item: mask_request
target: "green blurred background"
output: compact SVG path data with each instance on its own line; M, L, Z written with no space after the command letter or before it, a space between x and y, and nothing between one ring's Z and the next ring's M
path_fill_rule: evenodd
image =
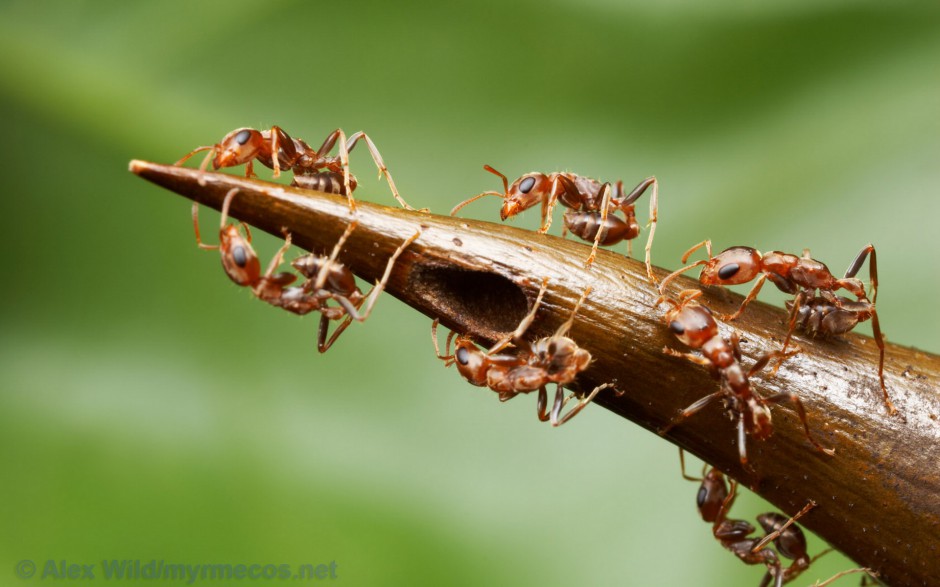
M354 325L327 356L315 351L316 318L301 319L253 300L224 276L216 255L195 248L187 202L126 172L131 157L167 163L239 126L277 126L316 145L333 129L365 130L375 139L406 199L441 213L465 197L500 185L480 167L489 162L512 178L530 170L570 170L631 185L653 173L661 180L660 226L653 253L656 264L675 268L682 250L708 236L719 250L735 243L798 252L807 247L839 272L869 240L879 248L879 313L888 339L936 352L940 202L940 14L937 3L780 0L775 2L501 1L405 3L381 2L48 2L0 1L0 100L6 185L0 205L0 238L6 255L0 325L0 585L17 585L16 562L55 559L84 564L119 558L180 563L337 563L338 580L348 584L755 585L762 574L721 549L694 510L695 485L681 480L674 447L596 407L558 431L537 423L533 397L500 404L491 392L471 387L433 358L427 320L388 296L366 326ZM358 197L393 203L363 150L352 161L364 183ZM807 584L853 565L839 555L828 555L799 581ZM496 220L498 202L484 200L466 209L466 215ZM750 494L738 501L740 518L768 509ZM260 235L255 243L265 262L276 248L276 240ZM535 226L536 212L517 224Z

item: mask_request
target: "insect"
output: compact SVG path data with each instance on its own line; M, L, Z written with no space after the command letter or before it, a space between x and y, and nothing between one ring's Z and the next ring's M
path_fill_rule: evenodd
M773 434L770 404L788 401L794 405L803 425L806 437L816 449L829 455L834 454L834 450L822 447L810 434L804 407L799 397L792 393L784 392L764 397L755 392L750 385L750 377L765 367L774 356L786 358L799 352L776 351L762 355L746 373L741 365L740 337L736 331L728 340L722 337L710 310L694 301L702 292L698 290L686 290L679 294L679 301L664 298L672 307L664 316L670 330L680 342L702 352L702 356L682 352L666 347L663 352L671 356L683 358L709 369L714 377L720 381L720 389L696 401L680 412L659 434L665 433L686 418L696 413L715 400L722 399L729 416L737 421L739 459L742 465L749 468L746 449L746 437L751 436L758 440L765 440Z
M300 286L291 286L298 276L288 272L273 273L281 264L284 255L291 245L290 233L285 234L285 243L274 256L262 275L258 257L251 244L251 232L246 224L227 223L230 205L239 189L233 188L226 195L222 206L218 246L202 243L198 221L198 203L193 205L192 217L198 246L203 249L220 251L223 268L228 276L238 285L250 288L255 296L272 305L300 315L315 311L320 312L321 316L318 332L318 350L322 353L329 349L339 336L353 320L361 322L367 319L390 277L391 269L399 256L420 234L420 230L403 242L389 259L382 279L365 295L360 291L350 270L336 261L343 244L356 227L356 222L350 223L334 247L329 258L308 254L295 260L292 265L308 279ZM329 322L346 318L328 340L327 335ZM339 306L327 305L330 300L335 301Z
M197 147L174 164L179 166L198 152L209 151L199 168L205 171L211 158L214 170L245 164L246 177L254 177L253 164L255 160L274 170L274 177L279 177L282 168L293 170L293 185L304 188L347 196L351 212L356 209L353 193L357 186L357 180L349 171L349 153L361 139L365 141L381 176L385 176L393 195L404 208L413 210L399 194L394 182L379 152L370 137L360 130L347 139L345 133L339 128L328 135L319 149L313 150L304 140L292 138L278 126L273 126L269 131L260 131L249 128L241 128L231 131L217 144ZM338 144L339 156L327 155Z
M562 416L562 409L574 395L565 398L564 387L589 366L592 356L567 336L577 312L591 288L586 289L575 306L569 319L558 328L554 335L531 342L524 339L523 335L533 321L547 287L546 279L530 312L520 323L515 331L486 351L480 350L467 336L458 336L454 342L455 346L451 355L450 348L454 333L448 335L445 345L445 355L440 354L437 333L437 319L432 324L432 336L437 356L448 366L455 363L459 372L472 385L489 388L498 393L500 401L507 401L519 394L538 390L537 414L540 421L550 421L553 427L563 424L579 413L602 390L613 386L609 383L598 386L590 393L580 398L577 405ZM553 407L548 411L546 386L550 383L557 385ZM511 344L515 346L513 353L500 353Z
M733 479L729 490L722 472L714 468L703 467L703 477L691 477L685 473L683 452L680 448L680 458L683 479L701 482L696 499L697 508L703 520L713 525L713 535L722 545L747 564L764 564L768 569L759 586L766 587L773 582L774 587L779 587L791 581L808 569L816 560L833 549L827 549L810 559L805 535L795 522L818 504L811 500L796 514L790 518L775 512L763 513L756 517L766 535L754 537L755 527L746 521L728 518L728 513L737 495L737 484ZM816 583L816 587L822 587L847 574L861 572L869 573L871 569L859 568L841 572L825 581ZM784 567L781 558L792 560L788 566ZM772 542L776 552L766 547Z
M484 192L460 203L452 209L451 216L471 202L489 195L500 197L504 201L499 215L503 221L541 202L541 226L538 233L546 233L551 225L553 208L558 201L568 209L564 216L565 228L585 241L593 241L592 250L586 262L589 267L594 262L598 246L615 244L626 239L632 248L632 240L640 234L640 228L636 220L634 202L651 187L649 233L645 252L648 277L655 284L650 255L657 220L658 204L658 182L654 176L641 181L630 193L625 194L622 181L618 181L613 185L571 173L558 172L547 174L533 172L523 175L510 185L507 177L488 165L484 165L485 170L500 177L504 186L504 193L493 191ZM624 218L615 215L617 211L623 212Z
M875 248L870 244L865 246L850 265L842 278L835 277L825 264L811 258L807 249L801 257L777 251L762 254L754 248L739 246L731 247L713 257L710 240L705 240L688 250L681 259L684 264L692 253L704 246L709 257L682 268L667 276L660 285L661 294L674 277L697 266L704 266L698 280L705 285L737 285L757 280L737 311L722 319L733 320L741 315L749 302L755 299L767 278L785 293L796 295L792 303L787 305L790 310L789 326L782 350L786 350L796 326L800 324L810 327L819 322L814 332L807 331L811 336L818 335L823 337L848 332L851 328L843 329L848 323L871 319L874 338L880 353L878 374L884 401L890 414L895 414L896 410L888 395L884 377L885 343L875 307L877 295L877 261ZM868 258L872 295L871 299L866 295L864 283L855 276ZM833 295L839 289L845 289L857 298L857 302L848 307L844 305L845 298ZM829 320L824 325L822 313L827 306L846 310L834 313L828 310ZM801 312L801 307L808 304L811 308L809 312ZM815 296L818 290L826 302Z

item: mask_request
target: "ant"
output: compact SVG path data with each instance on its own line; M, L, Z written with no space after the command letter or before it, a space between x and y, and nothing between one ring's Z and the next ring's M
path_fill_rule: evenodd
M696 501L699 513L704 521L713 524L713 535L722 545L747 564L764 564L768 569L759 586L766 587L773 581L774 587L779 587L791 581L808 569L812 563L833 549L827 549L810 559L805 535L795 522L818 504L811 499L797 514L790 518L775 512L764 513L757 516L757 521L766 534L761 537L751 537L756 528L744 520L728 519L728 513L737 495L737 481L731 480L730 491L722 471L703 465L703 477L691 477L685 473L684 452L680 447L680 461L683 479L701 482ZM859 572L870 573L870 569L859 568L840 572L825 581L816 583L815 587L823 587L845 575ZM783 568L780 557L792 560L789 566ZM765 548L771 541L776 548L776 552Z
M705 285L738 285L758 279L737 311L722 319L733 320L740 316L749 302L756 298L765 281L769 279L784 293L796 295L792 303L788 305L790 316L788 330L782 349L785 353L798 322L808 325L819 323L812 335L828 336L848 332L852 327L842 330L847 324L871 319L874 338L879 350L879 379L884 401L890 414L897 412L888 395L884 377L885 343L875 307L877 292L877 262L875 247L870 243L860 251L841 279L834 276L825 264L811 258L808 250L804 250L802 257L777 251L762 253L750 247L734 246L713 257L710 240L706 240L687 250L681 259L684 265L692 253L704 246L709 257L680 269L666 277L660 285L660 293L664 292L666 284L678 275L700 265L704 265L698 281ZM863 282L855 277L865 261L870 258L869 267L872 295L869 301ZM838 289L845 289L857 298L857 303L846 306L843 298L833 295ZM833 306L842 309L827 323L823 323L824 308ZM821 293L825 302L814 296L817 290ZM800 312L803 305L809 305L809 312Z
M679 341L694 349L700 349L702 356L682 352L666 347L662 350L667 355L683 358L709 369L714 377L720 381L720 389L694 402L679 413L659 434L664 434L684 419L696 413L716 399L722 399L729 416L737 419L739 457L742 465L749 468L746 450L746 436L752 436L758 440L765 440L772 435L773 429L769 405L788 401L794 404L803 426L807 438L817 450L831 456L836 451L822 447L811 435L803 405L796 393L782 392L763 398L752 389L749 380L753 375L765 367L772 357L780 357L784 360L800 352L775 351L760 356L749 371L745 372L741 365L740 337L735 331L728 340L722 337L710 309L693 301L703 293L699 290L686 290L680 293L679 301L664 298L672 307L664 316L669 328Z
M575 315L592 288L587 287L575 306L569 319L558 328L554 335L531 342L521 338L534 320L548 283L545 278L531 311L520 323L515 331L486 351L480 350L467 336L457 336L453 355L449 349L455 332L448 335L445 345L445 355L440 354L437 332L438 320L432 322L432 336L437 357L445 362L446 367L456 363L459 373L473 385L489 388L498 393L500 401L507 401L519 394L538 390L537 414L540 421L550 421L553 426L560 426L576 415L601 391L614 385L608 383L598 386L589 394L580 398L578 404L562 416L563 407L575 396L564 397L564 387L589 366L592 358L588 351L580 348L567 334L573 324ZM546 385L550 383L556 383L556 392L553 406L548 413ZM515 354L497 354L511 343L517 348Z
M319 149L313 150L304 140L292 138L278 126L273 126L269 131L260 131L249 128L241 128L231 131L217 144L198 147L176 162L177 167L197 153L209 150L199 169L204 172L211 157L214 170L245 164L246 177L254 177L253 165L254 159L274 170L273 177L279 177L282 167L294 171L293 186L347 196L351 213L357 209L352 193L357 188L357 180L349 171L349 153L360 140L364 139L381 176L385 176L393 195L404 208L414 210L399 194L392 178L379 152L370 137L360 130L347 139L343 129L337 129L328 135ZM339 143L339 156L333 156L327 154Z
M625 195L622 181L617 181L613 186L608 182L602 183L594 179L566 172L543 173L531 172L520 177L510 185L506 176L488 165L484 165L485 170L500 177L504 186L504 193L493 191L484 192L460 203L450 211L452 216L464 206L485 196L492 195L502 198L504 202L499 215L503 221L541 202L541 226L538 233L545 234L551 225L553 209L557 202L568 208L564 215L565 229L586 241L593 241L593 247L585 265L592 266L599 245L613 245L626 239L632 253L632 240L640 234L640 228L636 220L634 202L652 186L652 194L650 200L650 232L647 242L645 259L648 277L652 283L656 282L652 269L650 254L657 221L658 203L658 183L655 177L644 179L629 193ZM624 220L615 215L618 210L624 213Z
M193 203L192 214L197 245L202 249L220 251L223 268L232 281L241 286L249 287L257 298L301 316L313 311L320 311L321 317L318 332L318 350L325 353L353 320L362 322L367 319L390 277L391 269L399 256L420 234L420 230L404 241L389 259L383 276L366 296L360 291L350 270L336 261L343 244L357 226L356 222L350 223L335 245L329 258L310 254L300 257L291 264L309 279L300 286L290 286L298 277L288 272L274 273L291 245L291 234L286 232L285 242L272 259L265 273L261 274L259 258L251 245L251 232L246 224L240 223L246 235L242 236L238 224L227 223L230 204L239 190L233 187L226 195L222 206L218 246L202 243L198 221L198 204ZM327 341L328 322L338 319L346 318ZM335 300L340 306L327 306L329 300Z

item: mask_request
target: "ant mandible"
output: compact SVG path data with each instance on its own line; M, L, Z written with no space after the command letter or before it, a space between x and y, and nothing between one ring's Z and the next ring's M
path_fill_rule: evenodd
M652 283L656 283L651 264L651 249L657 221L658 205L658 182L654 176L641 181L630 193L625 194L622 181L618 181L613 185L571 173L561 172L546 174L534 172L523 175L510 185L506 176L488 165L484 165L485 170L500 177L504 186L504 193L493 191L484 192L462 202L453 208L450 214L454 216L459 209L478 199L491 195L502 198L504 202L499 215L503 221L541 202L541 226L538 233L546 233L551 225L554 206L558 202L569 209L564 216L565 228L585 241L593 241L592 250L586 262L588 266L592 265L599 245L610 245L626 240L632 250L632 240L640 234L640 228L636 220L634 202L651 187L649 233L645 251L645 260L648 277ZM623 219L615 215L618 210L624 213Z
M805 533L794 523L818 504L811 500L797 514L789 518L776 512L762 513L756 519L766 534L761 537L751 537L756 528L746 521L728 518L728 513L737 495L737 482L732 479L730 492L722 471L704 464L702 477L693 477L685 474L684 451L679 448L683 479L701 482L696 499L696 504L703 521L713 524L713 536L725 547L747 564L764 564L768 569L759 586L766 587L773 581L775 587L780 587L794 579L810 567L812 563L833 549L827 549L813 557L809 557ZM870 569L859 568L841 572L822 582L817 582L815 587L822 587L847 574L862 572L870 573ZM783 568L780 557L794 561L788 566ZM764 548L772 541L777 552Z
M841 279L834 276L825 264L810 257L808 250L804 250L802 257L777 251L763 254L751 247L735 246L713 256L710 240L705 240L686 251L682 258L683 265L692 253L704 246L709 257L673 272L660 283L661 295L665 290L665 286L678 275L700 265L704 266L699 278L700 283L707 285L738 285L758 279L737 311L722 319L733 320L740 316L749 302L756 298L765 281L769 279L784 293L796 295L789 307L790 317L787 334L781 351L785 352L798 322L815 329L807 331L809 335L822 337L846 333L859 322L871 319L874 338L880 353L878 374L884 401L890 414L897 412L888 395L884 377L885 343L875 307L877 295L877 261L875 248L870 243L860 251ZM872 295L871 299L866 295L864 283L855 276L868 258ZM857 298L857 302L848 306L832 292L844 288ZM834 306L841 310L833 315L829 308ZM804 305L809 305L810 311L800 311ZM823 298L813 297L818 289ZM825 314L831 316L828 321L823 320ZM778 362L773 371L780 367Z
M343 129L337 129L328 135L319 149L313 150L304 140L292 138L278 126L273 126L269 131L260 131L249 128L241 128L231 131L217 144L197 147L174 164L180 166L198 152L209 151L200 166L202 172L206 169L211 157L214 170L245 164L246 177L253 177L253 161L257 159L260 163L274 170L274 177L279 177L282 167L294 171L293 185L304 188L347 196L351 213L357 209L352 195L357 186L357 180L349 171L348 154L360 140L364 139L381 176L385 176L393 195L404 208L414 210L399 194L394 182L379 152L370 137L360 130L347 139ZM333 156L327 154L339 143L339 156Z
M198 221L198 204L193 203L192 216L197 244L202 249L220 251L223 268L232 281L241 286L250 287L253 294L265 302L299 315L304 315L312 311L320 311L321 317L318 332L318 350L322 353L328 350L353 319L362 323L367 319L390 277L391 269L399 256L420 234L420 230L402 243L389 259L382 279L365 296L356 285L353 274L336 259L345 241L357 226L356 222L350 223L335 245L330 257L321 257L311 254L296 259L292 265L309 279L301 286L287 287L298 279L296 275L286 272L274 274L274 270L280 266L284 255L291 245L291 234L285 234L285 242L272 259L265 273L261 274L259 258L251 245L251 232L246 224L240 223L245 232L243 237L237 224L227 223L230 204L239 190L233 187L225 196L222 206L218 246L202 243ZM346 317L344 321L327 341L328 322ZM329 300L335 300L340 306L327 306ZM366 310L359 312L364 303Z
M454 332L448 335L445 345L445 355L440 354L437 332L438 320L432 322L432 336L437 356L448 366L456 364L459 372L472 385L489 388L498 393L500 401L507 401L519 394L538 390L537 414L540 421L550 421L553 426L559 426L572 418L594 399L599 392L614 385L607 383L596 387L592 392L580 398L578 404L565 414L560 413L574 395L564 398L564 386L572 382L577 375L588 367L592 359L589 352L581 348L567 336L578 310L592 288L587 288L576 304L569 319L558 328L554 335L530 342L522 337L534 319L548 284L547 278L543 283L532 309L513 333L498 342L487 351L480 350L468 337L461 335L456 338L454 352L449 351ZM550 414L547 410L547 391L545 386L550 383L556 383L556 394ZM500 354L510 343L514 345L518 352Z
M833 455L835 451L821 446L811 435L802 402L795 393L783 392L766 397L761 396L752 389L749 380L753 375L765 367L772 357L786 358L799 352L774 351L760 356L751 369L745 373L741 365L740 337L736 331L728 340L722 337L710 310L694 301L702 292L698 290L685 290L679 294L679 301L663 298L673 307L664 315L670 331L685 345L702 352L702 356L682 352L666 347L662 351L671 356L683 358L709 369L714 377L720 380L720 389L696 401L680 412L659 434L664 434L684 419L698 412L714 400L723 399L729 416L737 419L739 457L742 465L749 468L746 450L746 436L752 436L758 440L765 440L772 435L773 429L769 405L789 401L794 405L803 425L806 437L816 449L828 455Z

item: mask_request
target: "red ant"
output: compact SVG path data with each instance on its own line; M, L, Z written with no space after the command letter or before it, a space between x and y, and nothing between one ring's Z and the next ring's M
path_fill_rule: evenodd
M237 224L227 224L230 203L239 190L233 187L226 195L222 206L218 246L202 243L198 222L198 203L193 205L192 214L197 244L201 249L220 250L224 271L237 285L250 287L255 297L300 316L313 311L320 311L321 317L318 332L318 350L322 353L328 350L353 319L362 323L367 319L390 277L391 269L399 256L420 234L420 230L403 242L389 259L382 278L366 296L360 291L350 270L336 261L343 244L357 226L356 222L350 223L334 247L330 257L322 257L311 254L300 257L291 264L309 279L300 286L289 287L298 277L288 272L272 273L282 263L283 256L291 245L291 234L285 234L285 242L272 259L265 273L261 274L259 258L251 245L251 234L247 224L240 223L246 233L243 237ZM328 322L338 319L346 318L327 341ZM335 300L340 306L327 306L329 300ZM365 311L359 311L365 303Z
M666 277L660 285L660 293L664 292L666 284L676 276L697 266L704 265L699 280L703 285L737 285L758 279L737 311L722 319L733 320L740 316L749 302L756 298L765 281L769 279L784 293L796 295L792 303L787 305L790 310L789 328L782 349L785 352L799 320L807 326L818 323L811 335L829 336L848 332L852 327L844 328L850 323L871 319L874 338L880 352L879 365L879 379L884 401L891 415L897 412L888 395L884 378L885 343L875 308L877 293L877 264L875 248L870 243L862 249L840 280L834 276L825 264L811 258L808 250L804 250L802 257L777 251L762 254L754 248L739 246L731 247L713 257L710 240L705 240L688 250L681 259L684 265L692 253L704 246L709 257L680 269ZM869 301L863 282L855 277L868 256L873 297ZM857 298L857 302L847 307L842 298L832 294L839 289L845 289ZM841 310L824 323L822 313L833 314L823 308L836 306ZM800 310L803 305L810 305L809 313ZM813 296L817 290L823 295L822 299Z
M454 216L459 209L478 199L492 194L505 200L499 214L503 221L541 202L541 226L538 231L541 235L547 232L551 224L553 208L557 202L570 209L564 215L565 228L585 241L593 241L593 248L585 264L592 265L599 245L610 245L626 240L632 249L632 239L639 235L640 228L636 220L634 202L652 185L652 194L650 200L650 232L646 247L646 266L649 279L655 284L655 277L652 271L650 254L657 221L658 203L658 182L654 176L641 181L630 193L625 194L622 181L617 181L612 188L610 182L602 183L594 179L570 173L558 172L547 174L532 172L524 175L509 185L507 177L488 165L484 165L485 170L500 177L504 185L504 193L489 191L477 195L455 206L450 214ZM614 214L621 210L626 218L622 219Z
M693 301L703 293L699 290L686 290L680 293L680 301L662 298L673 306L665 315L670 331L684 344L694 349L701 349L702 356L682 352L666 347L662 351L671 356L683 358L709 369L714 377L720 380L720 389L696 401L680 412L659 434L665 433L686 418L694 414L716 399L723 399L729 416L737 419L739 457L742 465L749 468L746 451L745 436L752 436L758 440L765 440L772 435L773 429L769 405L788 401L794 404L804 428L807 439L820 451L830 455L834 455L835 450L824 448L811 436L803 405L799 397L792 393L782 392L766 397L761 396L752 389L749 380L753 375L765 367L772 357L786 358L799 352L776 351L762 355L746 373L741 366L740 336L735 331L728 340L722 337L710 309Z
M766 587L773 581L774 587L779 587L791 581L808 569L812 563L833 549L828 549L813 557L809 557L805 533L794 523L818 504L811 500L797 514L789 518L774 511L756 516L766 535L752 538L755 528L745 520L728 519L728 513L737 495L737 482L733 480L729 489L722 472L714 468L703 467L703 476L699 478L686 475L684 467L684 453L680 447L680 459L683 479L701 482L696 500L699 513L704 521L713 524L713 535L722 545L747 564L764 564L768 569L759 586ZM859 568L841 572L821 583L817 582L816 587L822 587L847 574L861 572L870 573L870 569ZM794 561L784 568L781 563L780 557ZM772 541L777 552L764 548Z
M608 383L598 386L589 394L581 398L576 406L562 416L561 411L574 395L564 398L564 387L589 366L592 359L590 352L581 348L567 336L578 310L592 288L587 288L575 306L569 319L557 329L554 335L531 342L521 338L534 320L547 286L547 278L543 283L532 309L513 332L486 351L479 349L468 337L461 335L456 338L454 353L449 353L454 331L448 335L445 345L445 355L440 354L437 332L438 320L432 322L432 337L438 359L444 360L446 365L456 364L459 372L472 385L489 388L498 393L500 401L507 401L519 394L538 390L537 414L540 421L550 421L553 426L559 426L572 418L594 399L599 392L614 385ZM547 410L547 386L550 382L556 384L555 399L550 414ZM497 354L511 343L517 348L515 354Z
M348 138L340 128L330 133L318 150L314 150L303 140L293 138L276 125L268 131L260 131L249 128L240 128L228 133L218 144L198 147L175 163L178 167L198 152L209 151L200 166L200 170L205 170L211 157L214 170L245 164L246 177L253 177L253 162L256 158L260 163L274 170L273 177L279 177L282 166L294 172L293 185L309 189L347 196L351 212L356 209L353 193L357 186L357 180L349 171L348 155L360 139L364 139L381 176L385 176L393 195L403 207L410 210L414 209L402 199L380 154L372 140L361 130ZM333 156L327 154L339 143L339 156Z

